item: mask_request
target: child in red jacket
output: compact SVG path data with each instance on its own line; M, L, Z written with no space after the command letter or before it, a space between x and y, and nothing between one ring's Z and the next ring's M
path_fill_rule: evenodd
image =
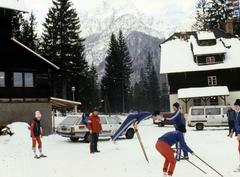
M40 111L36 111L35 114L35 118L32 120L30 130L31 130L32 144L32 148L34 152L34 158L39 159L41 157L48 157L42 154L42 144L41 139L42 137L43 135L40 127L41 115ZM36 151L36 142L38 143L38 147L40 154L40 156L37 156ZM40 137L41 134L41 138Z

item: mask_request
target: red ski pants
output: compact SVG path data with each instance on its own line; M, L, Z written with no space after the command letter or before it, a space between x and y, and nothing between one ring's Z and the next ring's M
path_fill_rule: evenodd
M156 146L156 148L165 159L165 162L163 168L163 172L168 172L168 175L172 176L173 173L175 168L176 163L176 159L175 158L172 150L170 146L166 143L161 141L157 141Z
M36 141L38 144L38 148L40 151L42 147L42 143L40 137L35 137L35 139L32 138L32 146L34 150L36 147Z

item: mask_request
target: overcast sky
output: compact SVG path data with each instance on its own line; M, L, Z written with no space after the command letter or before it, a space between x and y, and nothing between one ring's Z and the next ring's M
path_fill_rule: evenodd
M137 8L143 12L157 16L161 17L163 19L167 20L170 24L175 26L176 25L182 20L188 17L195 9L195 7L197 0L132 0L132 1L136 6ZM49 7L52 7L52 0L24 0L25 3L29 11L33 10L34 14L36 15L38 24L40 24L44 22L44 17L45 19ZM71 0L74 4L74 9L75 7L79 13L80 9L84 9L88 10L92 8L101 2L101 0Z

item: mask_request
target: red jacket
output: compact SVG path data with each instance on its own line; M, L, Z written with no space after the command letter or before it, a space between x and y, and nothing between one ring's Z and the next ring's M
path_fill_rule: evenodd
M95 133L100 133L102 129L102 127L99 116L97 116L95 117L93 113L90 117L89 115L87 126L88 124L88 129L93 131Z

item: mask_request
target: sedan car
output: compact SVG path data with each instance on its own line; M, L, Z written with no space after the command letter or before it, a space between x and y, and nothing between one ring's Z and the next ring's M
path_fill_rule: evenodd
M88 125L83 122L83 120L82 116L78 115L73 115L69 116L60 123L57 128L57 134L58 134L64 137L68 137L73 141L77 141L80 139L78 138L83 138L86 142L90 142L91 140L91 136L87 126ZM117 117L109 117L108 115L104 116L105 115L99 115L102 126L102 133L99 134L100 137L104 137L113 136L118 129L121 125L122 121ZM127 139L132 139L134 136L134 129L131 125L125 132L123 132L121 136L125 135Z

